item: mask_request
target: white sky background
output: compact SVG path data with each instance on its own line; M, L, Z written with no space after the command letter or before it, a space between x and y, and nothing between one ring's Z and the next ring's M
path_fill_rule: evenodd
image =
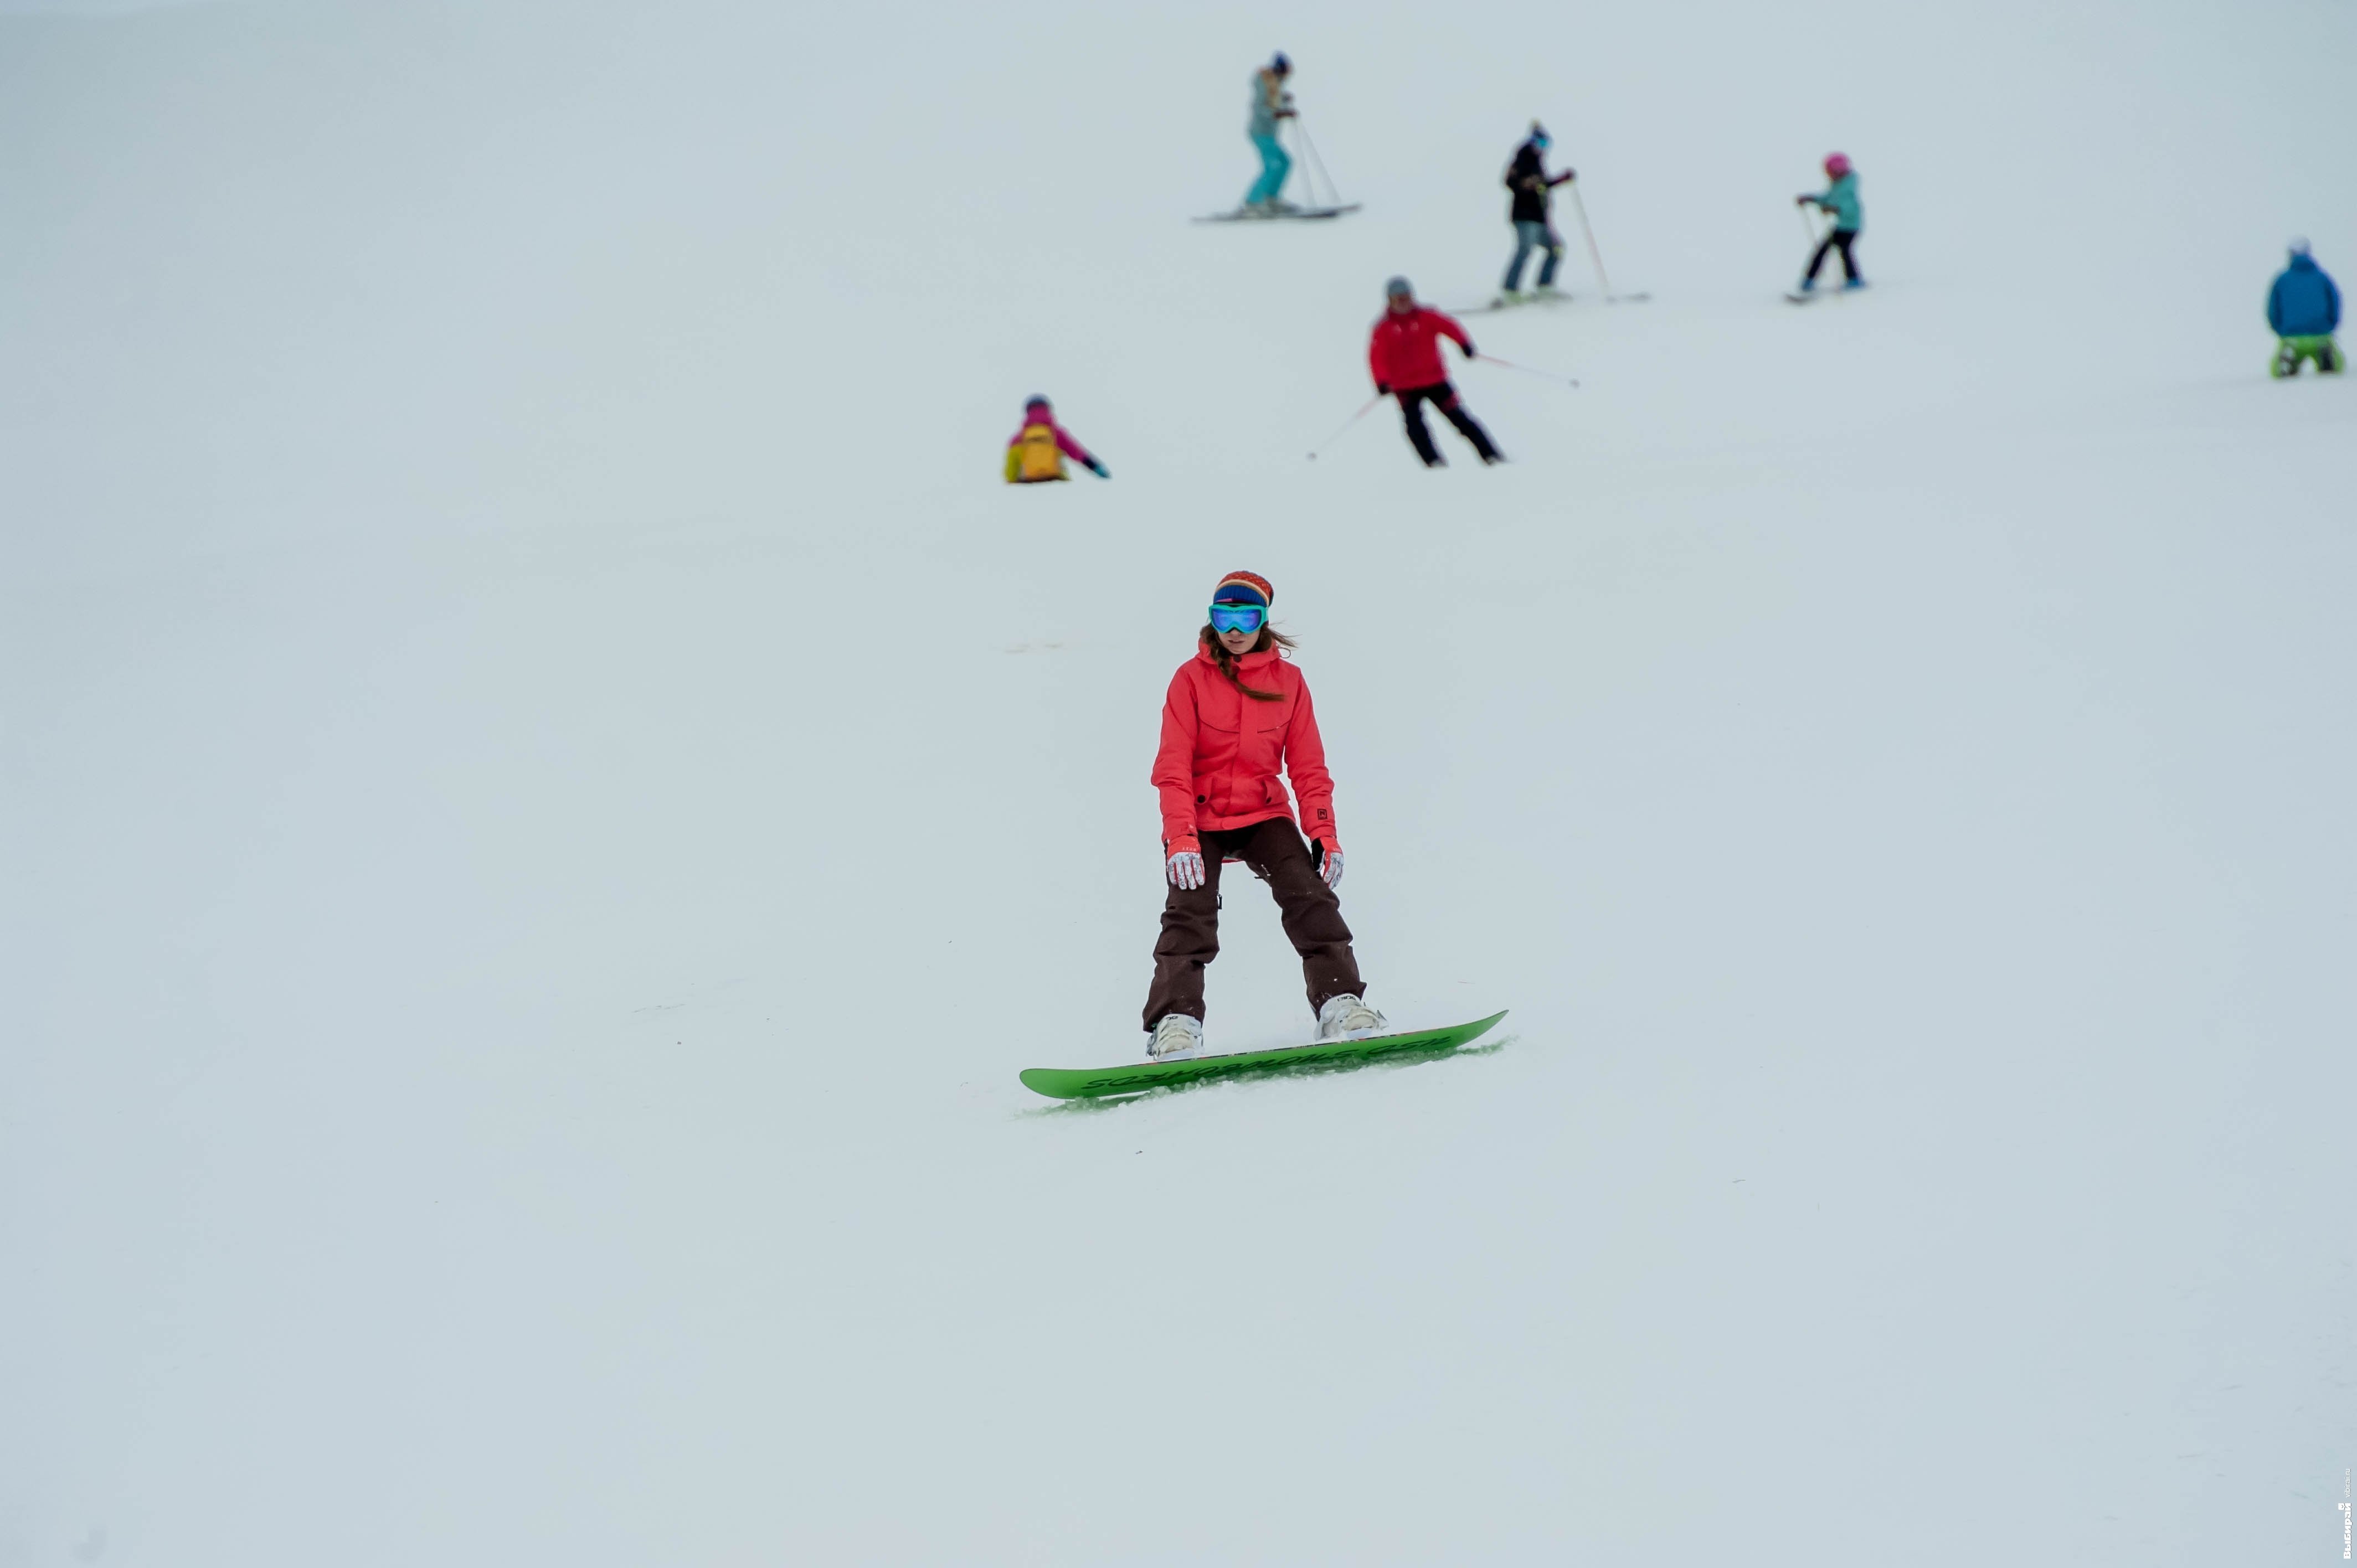
M191 5L219 3L219 0L0 0L0 17L112 18Z
M1686 1561L1732 1551L1760 1563L2327 1562L2352 1455L2352 690L2351 385L2268 383L2263 294L2292 232L2350 281L2352 13L2343 5L1668 8L636 6L224 5L0 25L0 1563ZM1352 922L1376 1001L1405 1026L1512 1008L1502 1049L1465 1061L1063 1112L1014 1074L1132 1053L1158 897L1148 763L1160 693L1221 572L1274 578L1334 754ZM1508 251L1499 166L1534 113L1575 166L1615 281L1652 304L1472 322L1486 350L1580 376L1577 393L1477 365L1459 381L1515 465L1416 472L1386 411L1301 461L1366 395L1362 334L1394 271L1446 305L1486 296ZM1318 150L1363 213L1326 230L1194 228L1248 183L1244 77L1271 47L1287 48ZM1211 983L1214 1041L1266 1045L1304 1030L1297 967L1247 882ZM1795 192L1836 145L1862 167L1870 295L1794 312ZM1009 495L998 452L1029 392L1047 391L1115 479Z

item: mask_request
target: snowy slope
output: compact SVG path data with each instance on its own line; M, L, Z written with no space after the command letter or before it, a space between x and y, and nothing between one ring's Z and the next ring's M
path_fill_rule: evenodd
M2352 936L2357 932L2351 469L2357 385L2266 381L2263 293L2291 232L2352 281L2354 16L2340 4L1691 7L802 7L490 4L220 5L0 20L0 1565L928 1563L2325 1563L2357 1446ZM1148 765L1161 692L1221 572L1268 575L1322 712L1351 872L1341 891L1375 1001L1405 1025L1512 1007L1500 1048L1453 1062L1070 1109L1030 1097L1015 1072L1133 1052L1160 887ZM1366 395L1362 338L1393 271L1446 304L1483 298L1510 249L1497 172L1531 114L1554 127L1630 306L1479 319L1483 349L1581 378L1577 392L1479 365L1459 384L1516 463L1417 472L1386 412L1302 460ZM1189 227L1248 182L1244 78L1282 46L1321 153L1361 215L1319 229ZM1862 168L1870 294L1795 312L1792 197L1836 145ZM1227 1047L1299 1036L1298 966L1250 888L1230 905L1210 1025ZM1030 392L1045 390L1115 478L1011 494L995 471Z

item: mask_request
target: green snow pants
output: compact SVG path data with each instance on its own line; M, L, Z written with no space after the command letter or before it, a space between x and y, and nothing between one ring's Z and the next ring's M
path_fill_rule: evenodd
M2345 369L2346 360L2330 334L2285 337L2280 340L2277 353L2271 365L2272 374L2277 379L2297 376L2303 361L2314 361L2319 373L2338 373Z

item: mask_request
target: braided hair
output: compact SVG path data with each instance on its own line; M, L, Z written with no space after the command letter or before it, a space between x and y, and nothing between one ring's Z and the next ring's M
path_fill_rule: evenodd
M1243 684L1236 667L1236 657L1231 653L1214 627L1207 623L1200 633L1202 645L1209 650L1222 674L1245 697L1261 702L1283 701L1283 693L1261 691ZM1249 653L1259 653L1274 648L1292 649L1297 646L1297 639L1275 630L1265 621L1258 637Z

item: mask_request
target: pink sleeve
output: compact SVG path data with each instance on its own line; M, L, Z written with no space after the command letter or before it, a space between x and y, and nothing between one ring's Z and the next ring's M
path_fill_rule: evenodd
M1056 428L1059 447L1067 456L1087 467L1093 467L1096 460L1071 434L1059 424Z
M1322 840L1330 847L1339 849L1339 835L1333 818L1333 788L1308 688L1297 675L1298 690L1286 742L1285 763L1299 808L1301 829L1307 837Z
M1151 779L1159 798L1165 857L1177 852L1200 850L1195 817L1193 760L1199 725L1192 689L1183 666L1170 682L1161 717L1159 740Z

